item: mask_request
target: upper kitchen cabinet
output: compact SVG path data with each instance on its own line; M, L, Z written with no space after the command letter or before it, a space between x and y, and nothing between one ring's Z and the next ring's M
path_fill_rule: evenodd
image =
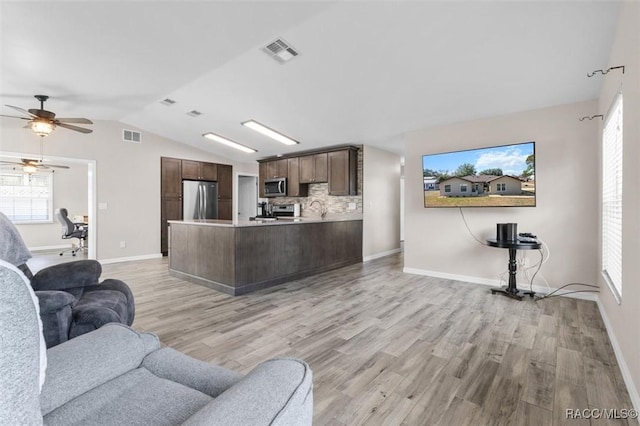
M318 153L320 154L307 155L299 157L299 183L320 183L327 182L328 178L328 153Z
M308 197L308 185L300 185L299 175L300 167L299 169L300 157L295 157L293 158L288 158L288 183L287 188L288 196L293 197Z
M263 164L265 168L264 174L266 179L288 177L288 163L287 159L278 159L261 163L261 167Z
M328 153L328 194L334 196L338 196L357 195L357 157L358 153L356 149L350 148L349 149L334 151Z
M182 197L182 160L168 157L161 157L161 193L162 197Z
M202 162L190 160L182 160L182 178L191 180L218 181L217 171L218 165L213 163Z

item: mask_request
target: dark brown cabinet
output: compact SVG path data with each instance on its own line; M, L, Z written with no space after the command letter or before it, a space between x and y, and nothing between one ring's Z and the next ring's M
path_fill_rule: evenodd
M228 165L165 157L161 157L161 253L167 256L169 243L168 238L168 220L183 220L182 203L182 179L194 180L218 181L218 219L232 220L232 195L233 179L232 166Z
M287 160L288 164L288 178L287 195L293 197L308 197L308 185L301 185L299 179L299 157L294 158L290 158Z
M233 179L232 166L219 164L217 172L218 174L218 219L225 220L232 220L232 195Z
M161 159L161 251L164 256L168 251L168 220L178 220L182 219L182 161L179 159L163 157Z
M299 183L318 183L327 182L328 178L327 153L318 153L320 154L307 155L299 157Z
M333 151L328 153L328 194L334 196L357 195L357 149L344 149L346 150Z
M194 180L217 181L217 164L190 160L182 160L182 178L185 179Z

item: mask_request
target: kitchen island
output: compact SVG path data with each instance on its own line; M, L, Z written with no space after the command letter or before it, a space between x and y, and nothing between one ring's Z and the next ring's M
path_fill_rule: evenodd
M332 218L306 218L283 220L232 221L224 220L198 220L170 221L169 273L173 276L233 295L239 295L352 264L362 262L362 218L357 216L340 216Z

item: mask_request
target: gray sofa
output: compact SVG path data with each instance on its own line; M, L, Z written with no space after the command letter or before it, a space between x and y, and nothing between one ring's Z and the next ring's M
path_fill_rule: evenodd
M122 324L110 324L44 351L37 302L25 276L13 265L0 260L0 323L2 327L0 354L0 424L99 425L218 425L241 426L264 425L311 425L313 409L312 375L307 363L293 359L273 359L260 364L244 377L235 372L196 360L167 347L162 348L154 334L137 332ZM47 364L44 380L40 375L43 370L43 360Z

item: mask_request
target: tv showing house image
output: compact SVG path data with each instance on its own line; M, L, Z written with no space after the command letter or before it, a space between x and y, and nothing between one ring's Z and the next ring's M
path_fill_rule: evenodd
M534 207L536 203L535 172L535 141L516 144L426 155L423 156L423 186L425 207Z

